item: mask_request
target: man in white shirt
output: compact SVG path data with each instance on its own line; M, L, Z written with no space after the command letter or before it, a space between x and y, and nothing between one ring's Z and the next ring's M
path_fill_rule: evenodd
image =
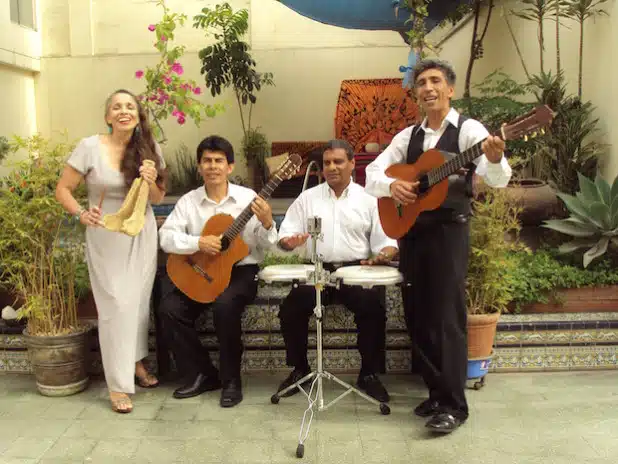
M189 298L173 285L166 275L162 284L162 295L157 311L180 373L186 377L187 383L173 392L174 397L179 399L192 397L208 391L223 387L220 402L221 407L232 407L242 401L240 366L243 348L241 338L241 318L244 308L256 298L258 264L263 260L265 250L275 245L278 237L270 206L252 190L229 182L228 177L234 168L234 152L231 144L224 137L212 136L203 140L197 148L198 169L204 180L204 186L189 192L180 198L159 231L161 249L168 253L188 255L199 251L213 256L221 252L222 245L220 236L200 236L205 223L215 214L227 214L236 218L250 203L253 215L240 235L250 250L250 254L233 266L229 287L211 304L201 304ZM215 328L220 347L220 376L210 359L208 349L201 344L195 329L195 320L207 308L212 309Z
M386 236L379 221L376 199L365 193L362 187L352 181L351 175L355 165L353 148L344 140L332 140L327 146L323 155L322 166L326 182L305 191L290 206L281 225L279 246L287 251L306 246L307 255L311 254L312 246L307 227L308 217L320 216L323 239L317 243L318 253L323 256L325 270L332 271L344 265L377 264L389 262L397 252L397 242ZM323 303L327 305L336 299L354 313L358 332L358 345L362 360L362 364L357 383L359 387L381 402L389 401L389 395L377 376L379 365L380 341L383 337L386 317L385 308L379 288L365 289L361 287L342 285L339 290L329 287L325 289ZM280 307L279 317L286 348L287 364L295 368L279 387L280 391L298 381L310 372L307 356L309 319L316 304L315 289L311 286L300 286L292 289ZM297 393L299 389L294 389L283 396L288 396Z
M416 407L415 414L430 418L426 425L432 431L446 433L452 432L465 422L469 413L465 393L467 376L466 281L469 247L469 231L468 218L471 211L471 181L475 166L470 166L467 174L452 175L449 179L449 192L446 200L438 209L421 213L413 227L400 241L400 270L404 275L403 299L406 321L413 345L413 353L420 363L420 370L429 391L429 398ZM422 153L431 148L440 149L446 157L452 157L481 142L483 155L474 160L477 175L482 177L486 184L493 187L506 187L511 176L511 169L503 153L505 145L501 138L491 136L480 122L460 116L449 104L454 94L455 73L449 64L437 60L426 60L417 64L413 72L415 90L418 100L426 115L420 126L411 126L396 135L389 146L366 169L366 191L376 197L391 197L403 205L416 200L419 182L412 183L387 177L385 171L391 164L414 163Z

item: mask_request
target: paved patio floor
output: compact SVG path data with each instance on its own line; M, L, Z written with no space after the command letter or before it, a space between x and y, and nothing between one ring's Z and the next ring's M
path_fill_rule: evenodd
M125 416L111 411L102 379L94 380L86 392L67 398L45 398L36 392L33 376L6 374L0 376L0 463L277 463L309 463L528 464L536 463L561 464L615 464L618 460L618 370L576 372L489 374L485 388L478 391L469 390L470 420L452 435L434 438L426 434L423 421L410 412L425 397L423 386L415 376L387 375L381 377L392 395L390 416L382 416L376 407L355 395L349 395L329 409L315 414L305 446L305 456L302 460L295 457L301 419L307 403L302 394L282 400L277 406L270 403L270 396L285 373L248 375L244 377L244 401L235 408L223 409L218 406L219 392L211 392L188 400L174 400L171 395L174 385L165 385L153 390L139 389L134 397L134 412ZM339 388L326 381L326 400L334 398ZM354 375L341 375L345 381L355 381Z

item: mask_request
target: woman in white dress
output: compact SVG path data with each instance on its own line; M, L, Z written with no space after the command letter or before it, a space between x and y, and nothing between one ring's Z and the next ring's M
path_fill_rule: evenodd
M110 134L92 136L82 139L68 160L56 190L56 197L66 210L86 226L86 253L91 285L98 313L98 334L105 376L113 411L124 413L131 412L133 407L129 394L135 393L135 381L142 387L151 388L158 385L158 378L148 373L142 361L148 354L147 344L150 300L157 264L157 226L151 204L159 204L164 199L166 172L160 149L153 138L144 109L133 94L125 90L118 90L107 99L105 117ZM118 213L134 180L139 176L149 184L149 201L146 208L145 223L140 233L134 237L102 228L103 215ZM86 183L90 208L86 210L81 208L72 193L82 180ZM143 167L141 162L146 159L154 160L155 167Z

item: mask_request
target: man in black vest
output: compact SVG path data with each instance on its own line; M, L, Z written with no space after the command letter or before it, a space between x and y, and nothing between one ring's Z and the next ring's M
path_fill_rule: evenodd
M366 191L377 197L391 197L403 205L416 201L418 182L411 183L386 177L385 170L391 165L401 163L413 163L426 151L432 148L440 149L448 160L482 141L483 155L474 160L467 173L462 172L449 178L449 191L446 201L436 210L421 213L413 227L400 241L400 270L404 275L405 283L402 295L406 321L414 348L413 353L420 363L420 371L429 391L429 398L415 408L415 415L430 418L426 426L434 432L450 433L464 423L468 416L468 407L465 395L467 375L467 344L465 283L468 263L469 243L468 219L471 207L471 186L472 172L481 176L486 184L493 187L506 187L511 176L511 169L503 152L505 145L501 138L491 136L480 122L460 116L449 104L453 96L456 77L451 65L437 60L425 60L418 63L413 72L414 90L426 117L419 126L411 126L396 135L390 145L366 169Z

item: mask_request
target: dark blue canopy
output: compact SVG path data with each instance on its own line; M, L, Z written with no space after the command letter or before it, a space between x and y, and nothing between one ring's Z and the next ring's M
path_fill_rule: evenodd
M380 30L391 30L403 33L411 28L411 23L405 24L410 16L410 10L400 7L397 16L395 12L400 2L396 0L278 0L283 4L300 14L313 20L327 24L349 29ZM469 0L432 0L429 4L426 22L427 32L438 25L450 11L454 11L458 5L469 2Z

